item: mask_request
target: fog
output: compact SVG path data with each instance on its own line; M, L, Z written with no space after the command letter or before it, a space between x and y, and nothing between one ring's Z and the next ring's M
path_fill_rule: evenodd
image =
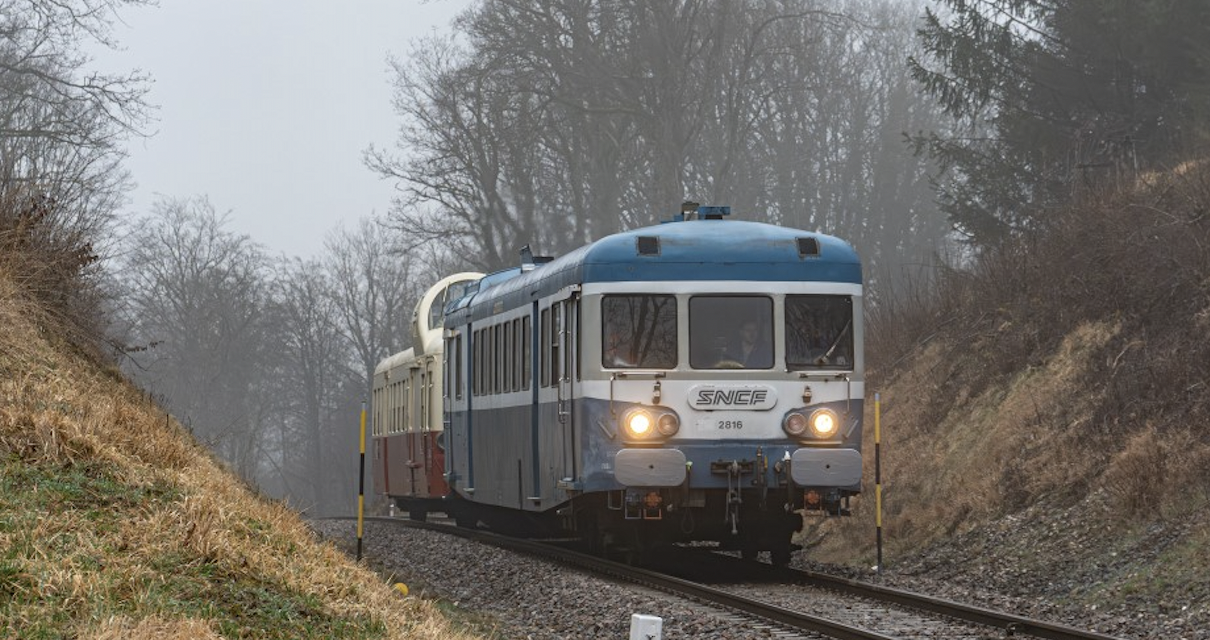
M267 493L314 513L348 513L355 503L358 408L369 395L369 375L377 361L408 346L410 309L426 286L455 269L493 270L513 264L522 245L556 255L610 233L667 219L686 199L731 206L735 217L821 231L853 241L865 263L872 301L948 246L950 230L929 183L936 164L909 148L904 132L945 130L942 109L911 83L905 57L919 48L915 33L921 5L887 0L649 3L639 0L593 3L523 0L471 3L170 3L158 8L121 0L81 0L63 5L37 0L0 0L59 13L66 26L90 7L101 20L61 41L65 77L85 77L93 67L114 72L130 93L84 95L99 114L97 157L54 185L104 185L77 195L81 239L104 241L109 259L110 348L127 373L156 397L237 472ZM74 46L94 54L95 62L72 58ZM30 154L29 172L48 166Z
M99 69L143 69L153 78L147 101L159 107L144 139L131 139L126 167L137 185L125 210L129 216L147 212L158 195L177 197L208 195L216 208L232 211L231 226L277 253L307 257L320 253L325 233L337 224L387 210L395 186L366 169L361 154L370 143L393 139L400 123L392 110L388 55L405 55L414 39L448 28L451 20L469 0L406 1L360 0L353 2L208 0L204 2L163 1L159 6L133 6L122 9L111 33L122 49L115 51L95 44L89 48Z

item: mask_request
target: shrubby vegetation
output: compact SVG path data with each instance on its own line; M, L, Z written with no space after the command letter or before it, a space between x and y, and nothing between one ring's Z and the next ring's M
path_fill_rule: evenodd
M89 72L81 46L88 41L109 44L108 27L117 9L140 0L0 0L0 264L23 288L70 329L81 347L94 348L103 334L98 262L110 244L113 220L129 182L120 166L123 141L146 123L145 82L138 72L117 76Z

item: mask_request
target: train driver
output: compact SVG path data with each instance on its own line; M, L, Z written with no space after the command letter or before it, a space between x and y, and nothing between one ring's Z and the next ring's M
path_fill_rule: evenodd
M743 368L757 368L762 369L772 367L773 356L771 343L761 330L760 322L754 318L748 318L741 322L734 338L728 343L725 353L719 366L724 367L738 365Z

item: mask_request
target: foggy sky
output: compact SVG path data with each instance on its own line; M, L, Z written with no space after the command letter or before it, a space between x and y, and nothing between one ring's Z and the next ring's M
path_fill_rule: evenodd
M388 209L393 187L366 169L360 159L367 145L391 146L400 122L392 110L386 55L407 56L413 39L446 27L471 0L354 0L348 3L319 0L161 0L161 6L124 10L113 32L123 50L94 52L97 68L114 72L138 67L153 77L149 101L159 107L151 138L130 140L127 167L137 185L126 215L144 215L157 194L175 197L208 195L218 211L232 210L233 230L249 234L275 254L310 256L320 252L324 235L341 220L349 227L357 218Z

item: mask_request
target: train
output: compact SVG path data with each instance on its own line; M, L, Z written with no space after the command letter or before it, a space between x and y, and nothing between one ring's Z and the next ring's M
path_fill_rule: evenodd
M517 535L574 537L596 552L636 559L668 543L712 543L750 558L767 551L773 564L789 564L804 515L844 516L862 487L863 338L861 262L852 246L835 236L731 218L728 206L687 207L667 223L612 234L552 260L523 249L517 266L490 274L467 272L443 278L422 297L413 315L413 348L385 359L375 371L371 412L375 491L414 520L441 511L465 527L485 527Z

